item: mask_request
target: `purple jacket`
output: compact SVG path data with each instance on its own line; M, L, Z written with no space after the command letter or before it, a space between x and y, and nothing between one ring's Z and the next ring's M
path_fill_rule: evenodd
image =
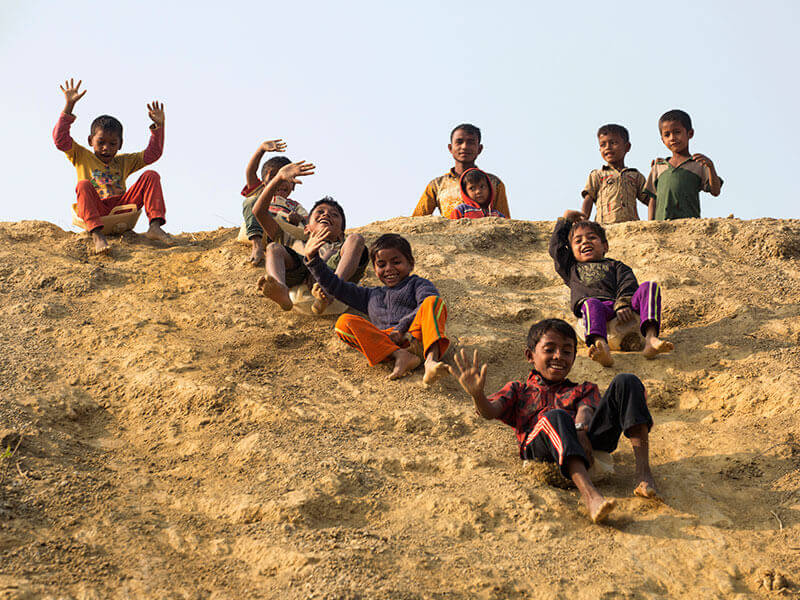
M379 286L375 287L367 287L344 281L331 271L317 255L312 261L305 261L308 269L326 292L355 309L367 314L371 323L381 329L393 329L401 333L407 332L416 314L417 309L426 297L440 295L436 287L428 280L412 274L394 287Z

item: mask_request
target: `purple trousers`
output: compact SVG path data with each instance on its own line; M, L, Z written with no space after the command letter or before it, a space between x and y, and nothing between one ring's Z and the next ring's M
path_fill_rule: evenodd
M641 331L643 335L649 325L655 325L657 336L660 330L661 310L661 296L660 285L655 282L644 282L638 288L632 297L631 308L639 315ZM615 317L614 301L591 298L586 298L582 303L580 308L582 315L587 344L590 344L594 337L600 337L607 340L607 322Z

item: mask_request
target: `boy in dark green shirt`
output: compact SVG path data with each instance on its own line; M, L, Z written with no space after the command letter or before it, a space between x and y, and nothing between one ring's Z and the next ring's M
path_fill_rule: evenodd
M653 161L651 171L645 185L645 191L650 197L648 208L648 219L663 220L685 218L700 218L699 191L706 191L715 196L719 195L723 182L716 172L713 162L703 154L689 154L689 141L694 135L690 116L682 110L671 110L660 117L659 124L661 138L666 147L672 151L672 157L665 159L659 158Z

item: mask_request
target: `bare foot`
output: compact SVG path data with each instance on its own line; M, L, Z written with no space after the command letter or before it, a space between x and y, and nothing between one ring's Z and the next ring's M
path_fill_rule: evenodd
M260 292L266 297L277 303L284 311L292 310L293 304L289 295L289 291L287 287L279 282L271 276L267 275L259 278L257 286Z
M161 227L157 222L152 222L149 226L148 230L144 234L147 238L155 241L159 241L166 242L170 241L170 237Z
M416 355L404 349L400 348L391 354L395 360L394 368L389 377L390 381L401 378L407 375L417 367L418 367L422 360Z
M655 483L652 478L647 479L643 479L634 490L633 495L648 499L661 500L661 498L658 494L655 487Z
M673 344L671 342L662 340L655 336L646 338L644 348L642 352L645 357L649 359L655 358L658 354L671 352L674 348Z
M608 343L599 337L589 348L589 357L593 360L599 363L605 367L609 367L613 366L614 362Z
M424 367L423 384L426 386L430 385L439 378L444 375L449 374L449 369L447 364L443 362L434 360L430 357L427 357L424 363Z
M252 247L251 254L247 261L254 267L258 267L263 265L265 257L265 253L264 249L262 245L255 242Z
M91 233L91 234L95 244L94 252L97 256L97 254L106 254L110 251L110 247L106 237L104 235L100 230L96 231Z
M616 500L610 500L600 497L593 501L591 505L588 507L590 516L593 523L600 523L605 520L616 506Z
M324 291L319 283L314 283L311 290L311 293L315 298L311 308L313 313L319 315L323 314L327 308L332 302L332 300Z

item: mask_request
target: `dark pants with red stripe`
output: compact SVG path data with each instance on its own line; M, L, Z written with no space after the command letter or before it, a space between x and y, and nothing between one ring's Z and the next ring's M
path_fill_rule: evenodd
M636 425L644 424L651 428L653 421L646 403L646 394L644 386L639 378L632 374L619 374L611 382L593 416L587 432L593 449L612 453L617 447L620 436ZM579 441L573 418L568 412L562 409L554 409L544 413L529 434L522 452L522 458L558 463L564 476L569 477L566 467L566 459L573 456L581 457L588 470L589 462L584 450Z

